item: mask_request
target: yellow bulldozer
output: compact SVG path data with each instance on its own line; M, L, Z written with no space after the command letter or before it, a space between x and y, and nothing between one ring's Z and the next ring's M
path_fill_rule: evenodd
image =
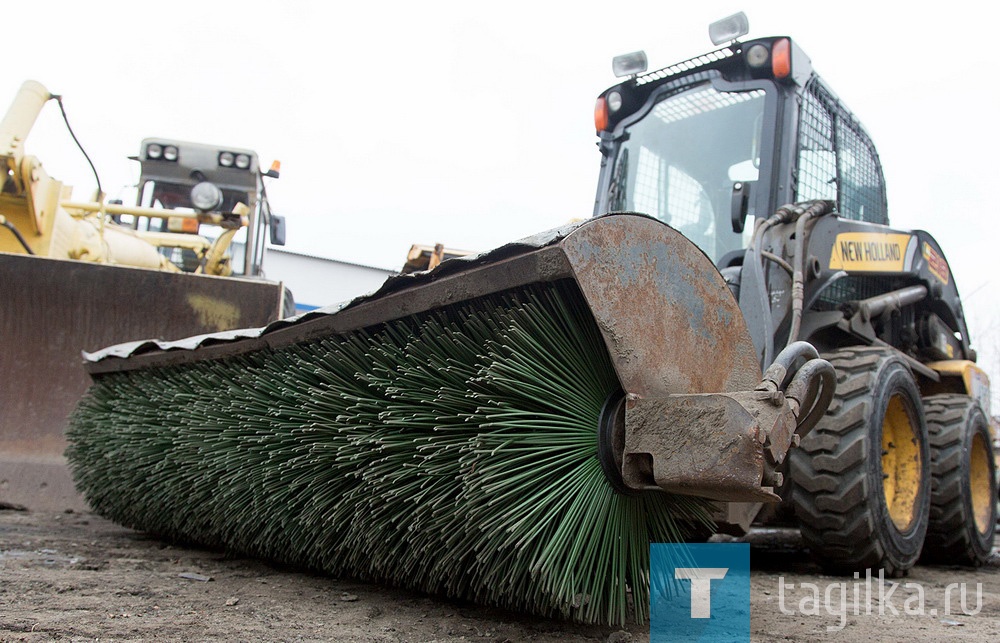
M63 460L65 419L90 382L81 367L81 352L143 336L167 339L267 324L288 311L293 303L281 284L263 279L264 236L269 232L272 244L283 244L284 220L271 212L263 184L264 177L277 175L276 168L262 173L254 151L161 139L144 139L137 161L142 165L135 206L105 201L100 190L92 202L71 201L72 189L46 173L40 160L25 152L25 140L46 103L59 99L38 82L26 81L0 124L0 161L6 171L0 196L0 323L5 347L0 359L0 503L41 508L80 508L83 500L74 491Z

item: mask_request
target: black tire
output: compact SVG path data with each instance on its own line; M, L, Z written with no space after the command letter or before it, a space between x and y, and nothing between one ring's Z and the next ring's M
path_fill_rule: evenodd
M823 355L837 370L836 394L825 416L790 454L789 469L792 484L791 497L804 543L825 570L836 573L883 569L888 576L901 576L917 562L925 538L930 500L930 464L926 426L918 389L906 362L895 350L873 347L852 347ZM905 436L897 446L891 436Z
M997 521L997 492L996 467L987 420L979 405L968 395L944 394L924 398L924 404L931 450L932 489L929 526L922 561L980 566L990 557Z

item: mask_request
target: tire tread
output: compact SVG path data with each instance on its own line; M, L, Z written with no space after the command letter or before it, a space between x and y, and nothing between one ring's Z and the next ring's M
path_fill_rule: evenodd
M988 536L977 542L974 519L963 497L966 455L966 433L969 415L978 411L974 401L969 396L957 394L941 394L924 398L931 455L932 488L929 526L922 557L923 561L980 566L989 557L996 525L996 506L994 502ZM991 490L992 497L996 497L997 491L995 481Z
M891 556L878 538L872 504L877 501L878 490L870 488L866 461L871 438L868 434L868 421L874 402L872 390L881 369L887 360L900 360L894 351L877 347L849 347L822 356L837 369L837 389L827 414L790 454L791 500L799 521L802 538L814 556L826 570L839 573L881 568L890 576L899 576L917 561L915 555L912 560L900 561Z

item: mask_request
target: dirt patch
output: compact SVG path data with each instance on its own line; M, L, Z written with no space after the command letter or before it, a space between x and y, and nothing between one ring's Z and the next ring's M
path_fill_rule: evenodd
M363 641L368 642L436 641L648 642L648 628L585 627L436 599L408 592L278 568L265 563L169 544L90 514L0 511L0 641L101 640ZM864 578L860 579L861 611L857 616L849 605L843 617L821 606L813 613L811 582L822 595L834 583L846 583L846 599L852 600L855 580L825 576L807 559L795 531L767 530L752 534L751 619L753 641L867 640L1000 640L1000 555L978 570L943 567L916 567L907 578L887 580L883 592L896 583L888 602L898 613L879 614L878 579L874 579L873 614L865 614ZM976 611L976 583L982 585L980 607L974 615L963 613L959 590L953 588L945 615L947 587L961 582L967 583L966 612ZM906 614L904 604L917 593L914 583L919 583L924 595L924 616ZM835 608L841 591L831 591Z
M1000 554L995 547L987 564L980 568L917 565L903 578L867 579L864 573L857 578L826 575L807 555L796 530L761 530L751 533L751 617L752 639L760 641L914 641L1000 641ZM962 604L962 585L965 589L965 600Z
M283 569L257 561L230 557L222 553L172 545L89 514L0 511L0 641L112 640L188 641L192 640L396 642L409 641L606 641L618 628L585 627L437 600L418 594ZM643 628L617 634L620 641L641 640Z

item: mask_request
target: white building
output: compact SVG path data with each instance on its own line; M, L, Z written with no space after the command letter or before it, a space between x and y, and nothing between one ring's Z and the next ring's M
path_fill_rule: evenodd
M327 305L346 301L377 290L387 278L398 273L392 270L356 264L294 252L269 246L264 263L264 272L268 279L282 282L291 290L296 306L296 314Z

